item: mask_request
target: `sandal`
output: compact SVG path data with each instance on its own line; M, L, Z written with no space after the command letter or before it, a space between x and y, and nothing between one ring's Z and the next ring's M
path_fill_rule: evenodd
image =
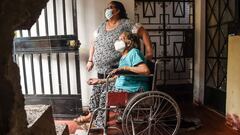
M81 116L81 115L78 117L73 119L73 121L77 123L79 125L85 124L86 123L90 121L89 117L88 119L87 116Z

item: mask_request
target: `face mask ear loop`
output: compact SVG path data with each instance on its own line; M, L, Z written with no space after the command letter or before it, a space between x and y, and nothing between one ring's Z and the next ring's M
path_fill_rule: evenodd
M132 45L132 41L131 40L127 40L126 43L125 43L127 48L128 48Z
M118 8L117 11L114 15L113 13L113 16L119 14L120 14L120 10Z

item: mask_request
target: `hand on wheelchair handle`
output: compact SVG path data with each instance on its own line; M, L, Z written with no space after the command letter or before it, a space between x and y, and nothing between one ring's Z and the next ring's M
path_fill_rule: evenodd
M122 73L123 70L124 72L124 69L122 68L118 68L113 70L109 73L110 78L111 77L115 75L118 75Z
M99 79L95 78L91 78L86 82L90 85L94 85L99 84Z
M137 74L133 72L128 70L129 68L128 69L125 65L125 67L122 67L115 69L111 72L110 72L109 76L110 75L109 77L111 77L115 75L135 75Z

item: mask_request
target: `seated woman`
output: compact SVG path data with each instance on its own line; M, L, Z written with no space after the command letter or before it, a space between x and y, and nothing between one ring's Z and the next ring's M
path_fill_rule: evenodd
M147 91L149 88L149 84L148 77L145 75L149 75L150 73L149 69L145 63L146 62L143 54L137 49L135 48L139 45L139 41L138 39L135 35L128 32L123 32L120 36L118 41L116 41L114 45L116 50L120 52L122 56L119 62L119 67L111 72L110 74L111 74L115 76L113 76L110 80L112 82L116 81L115 82L114 86L112 87L110 82L109 89L109 91L126 91L130 93L136 92L139 91ZM106 87L105 83L107 79L100 79L92 78L88 80L88 84L91 85L97 85L101 84L100 86L102 90L100 90L96 92L91 96L90 103L95 104L93 105L89 105L93 107L91 109L90 107L90 112L87 116L83 117L79 117L81 118L86 120L86 121L90 119L92 114L91 115L91 111L92 111L98 107L104 107L105 105L105 97L106 93L105 91ZM103 115L103 111L99 111L95 121L94 124L100 128L103 124L104 117ZM113 74L115 74L120 71L128 71L144 76L134 76L122 75L118 76Z

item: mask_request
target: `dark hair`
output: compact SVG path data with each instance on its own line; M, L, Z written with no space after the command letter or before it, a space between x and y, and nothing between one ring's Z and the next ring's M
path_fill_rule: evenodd
M109 3L113 4L116 8L117 9L120 11L120 16L119 14L120 18L121 19L128 19L125 7L124 6L121 2L117 1L112 1Z

